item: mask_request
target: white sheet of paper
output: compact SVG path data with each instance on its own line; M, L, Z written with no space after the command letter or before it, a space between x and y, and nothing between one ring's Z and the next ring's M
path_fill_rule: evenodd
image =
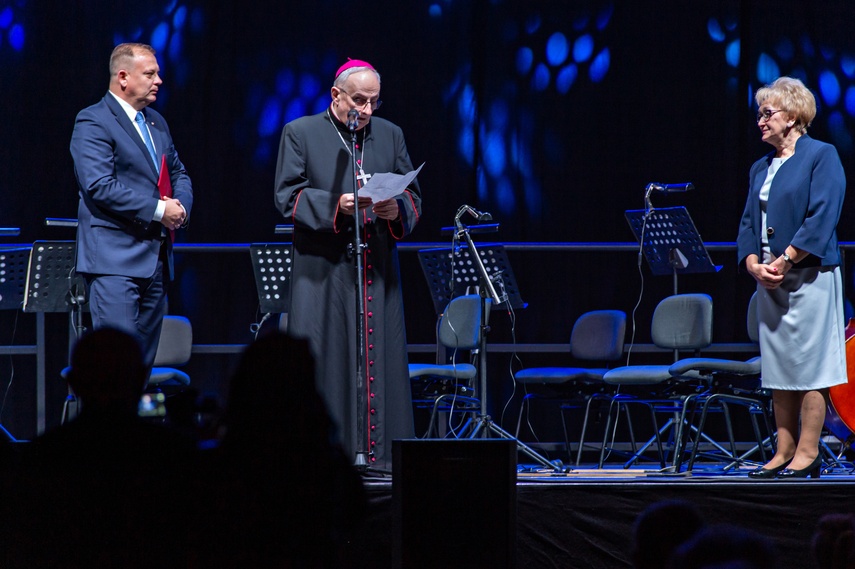
M370 197L374 203L394 197L402 193L418 174L424 165L424 162L418 168L404 175L389 172L373 174L365 186L359 189L359 197Z

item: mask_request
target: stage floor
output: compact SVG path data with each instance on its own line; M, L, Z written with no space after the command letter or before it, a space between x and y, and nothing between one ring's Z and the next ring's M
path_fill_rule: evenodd
M488 567L610 569L631 568L632 532L636 517L649 505L662 500L684 500L696 504L708 524L726 523L753 530L771 539L780 555L780 566L810 569L817 567L810 548L811 537L822 514L855 512L855 477L849 463L824 472L819 479L758 481L747 478L748 467L723 472L723 463L700 463L691 473L665 474L648 466L625 469L619 464L601 469L590 463L562 474L525 464L519 465L514 486L513 526L516 546L509 564L473 564L472 559L489 559L505 537L500 521L492 517L492 510L480 516L477 511L460 544L439 531L451 518L479 505L479 491L461 497L453 480L433 488L433 500L444 505L444 515L424 515L419 528L420 539L427 541L446 536L433 542L444 554L443 567ZM393 476L366 473L364 480L370 500L370 515L360 536L351 544L353 567L399 567L400 538L399 525L401 500L393 491ZM504 500L492 482L486 482L489 499Z

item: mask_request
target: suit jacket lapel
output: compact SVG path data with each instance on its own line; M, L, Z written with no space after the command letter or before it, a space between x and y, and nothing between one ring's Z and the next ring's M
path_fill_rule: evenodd
M138 147L141 153L142 159L149 165L154 176L157 177L158 173L156 168L150 157L150 155L138 131L119 104L109 92L104 98L105 103L114 115L118 123L121 127L131 138Z

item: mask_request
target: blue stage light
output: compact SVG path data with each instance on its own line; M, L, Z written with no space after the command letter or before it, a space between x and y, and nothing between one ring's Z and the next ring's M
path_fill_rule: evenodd
M281 124L281 119L280 104L277 98L273 97L269 97L265 102L263 109L259 118L258 129L259 135L263 137L278 133Z
M780 76L780 70L776 61L770 56L762 52L758 58L757 69L757 77L760 82L767 85Z
M842 55L840 61L841 69L846 76L851 79L855 76L855 57L848 55Z
M474 158L475 140L474 131L471 126L463 126L458 135L458 151L460 155L465 161L467 165L471 167L474 163Z
M609 22L613 13L614 7L610 2L609 4L605 6L597 16L595 26L598 31L601 31L605 29Z
M725 39L725 34L717 19L714 18L710 18L707 23L707 30L710 37L713 41L718 42L723 42Z
M541 25L541 17L537 14L533 14L527 18L525 25L525 32L530 35L535 33L539 29Z
M184 6L179 6L175 11L172 18L172 25L174 29L182 29L187 17L187 8Z
M578 67L574 64L570 64L562 69L558 74L556 78L556 88L559 93L566 94L572 86L576 79L578 74Z
M532 79L532 88L536 91L540 92L545 90L549 86L550 78L550 72L545 64L541 63L536 66Z
M610 66L610 50L606 47L595 57L591 64L589 71L589 76L594 83L600 82L606 75Z
M855 116L855 87L849 86L846 90L844 101L844 105L846 109L848 115Z
M557 32L551 35L547 42L546 49L546 57L547 61L551 66L555 67L564 63L568 56L569 50L568 42L564 34Z
M728 44L725 51L725 57L726 61L730 66L735 68L738 67L740 58L741 48L740 40L736 39Z
M589 34L585 34L575 39L573 51L573 59L578 63L586 61L590 59L594 50L594 40Z
M164 51L169 35L169 25L164 22L160 22L152 32L150 42L151 46L158 52Z
M13 13L11 7L7 7L0 12L0 29L8 29L12 23L13 19Z
M527 47L521 47L517 52L516 62L517 72L521 75L527 74L531 69L534 57L531 49Z
M22 51L24 46L24 35L25 35L23 26L15 23L10 30L8 39L10 44L14 50L18 51Z
M493 201L497 203L502 213L509 216L514 214L517 208L516 205L516 198L514 194L513 186L507 178L503 178L496 181Z
M828 117L828 128L837 150L842 154L847 155L852 153L853 149L853 140L848 128L846 127L845 120L840 112L835 111Z
M275 90L278 96L282 97L286 97L290 96L293 90L295 80L293 72L289 69L283 69L277 74L275 82Z
M307 106L302 98L295 98L289 102L285 109L283 118L277 128L277 133L279 132L284 124L305 115ZM321 110L327 106L330 101L326 100L324 106Z
M841 92L840 85L835 74L827 70L821 73L819 77L819 89L826 104L830 106L836 105L840 98Z
M482 144L482 160L487 174L492 178L497 178L502 177L505 173L505 169L507 164L504 140L505 132L500 130L492 130L483 137Z

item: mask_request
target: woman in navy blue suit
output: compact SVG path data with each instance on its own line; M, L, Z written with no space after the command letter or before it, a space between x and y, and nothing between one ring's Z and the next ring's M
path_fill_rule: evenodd
M845 194L845 174L834 146L810 138L806 132L817 112L813 94L798 80L784 76L757 91L755 98L758 105L757 123L763 140L775 150L754 163L750 171L750 188L738 235L738 259L757 282L763 387L772 391L777 430L777 452L768 463L748 474L757 479L819 477L821 462L819 440L825 417L829 387L847 382L845 352L842 279L840 273L841 260L836 230Z

